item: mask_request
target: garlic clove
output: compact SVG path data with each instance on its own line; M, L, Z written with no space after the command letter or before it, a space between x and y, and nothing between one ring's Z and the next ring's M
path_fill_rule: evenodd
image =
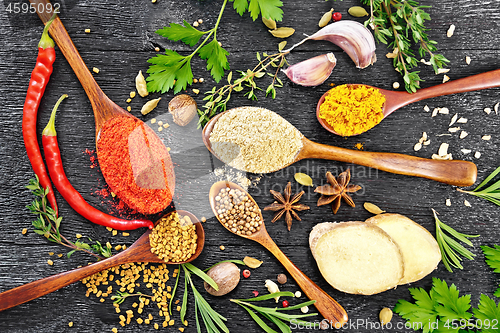
M328 25L293 46L284 52L288 52L308 40L327 40L342 48L349 56L353 60L357 67L363 69L376 62L375 49L376 51L375 41L372 33L362 24L356 21L350 20L341 20Z
M304 86L317 86L324 82L330 75L336 64L336 59L333 53L329 53L323 55L317 56L293 65L284 70L282 70L292 82Z

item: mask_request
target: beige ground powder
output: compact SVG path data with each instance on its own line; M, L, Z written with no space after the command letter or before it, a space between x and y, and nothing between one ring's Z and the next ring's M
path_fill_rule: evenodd
M292 162L302 147L302 134L291 124L277 114L267 109L255 107L241 107L230 110L219 118L212 131L210 138L212 148L218 157L227 164L235 168L252 173L266 173L278 170Z

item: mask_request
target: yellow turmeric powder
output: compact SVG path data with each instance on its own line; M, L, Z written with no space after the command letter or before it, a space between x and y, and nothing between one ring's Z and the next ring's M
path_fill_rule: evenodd
M383 106L385 102L385 97L378 89L369 87L362 85L342 85L330 89L323 102L320 107L319 117L325 120L328 125L338 134L344 136L349 136L362 133L370 129L382 121L383 117Z

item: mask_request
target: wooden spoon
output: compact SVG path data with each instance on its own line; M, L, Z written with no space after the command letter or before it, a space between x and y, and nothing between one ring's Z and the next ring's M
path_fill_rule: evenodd
M116 117L129 117L136 118L108 98L101 89L81 57L60 19L56 16L49 29L50 34L69 63L83 87L91 103L94 112L96 131L96 143L101 129L105 122ZM51 18L53 12L45 10L51 6L49 0L29 0L37 11L38 15L44 24ZM42 11L38 11L38 8L42 8Z
M203 250L205 239L204 229L198 219L192 213L182 210L178 210L165 215L166 216L175 212L181 215L190 217L192 221L196 225L197 243L196 252L187 261L181 262L166 262L155 254L151 252L149 237L151 230L147 231L126 250L104 260L83 267L31 282L4 292L0 293L0 311L2 311L37 298L48 294L101 271L116 266L123 264L137 262L150 262L172 264L180 264L192 261L198 257Z
M360 151L325 145L314 142L302 136L302 142L303 146L294 159L290 164L277 167L276 171L303 159L311 158L333 160L361 165L393 173L421 177L452 185L461 186L472 186L476 180L477 174L477 169L475 164L469 161L453 160L449 161L426 159L402 154ZM210 141L210 135L218 119L229 110L212 118L205 126L202 133L204 143L210 152L223 161L213 150Z
M323 317L329 321L335 327L340 327L347 322L348 318L346 311L335 300L319 287L292 263L273 241L267 232L264 223L260 226L260 230L255 232L251 236L243 235L238 236L253 240L264 246L268 250L278 259L287 270L310 300L317 300L314 304ZM238 189L246 194L254 204L258 206L254 199L241 187L234 183L226 181L219 181L212 185L209 194L209 198L211 207L215 216L219 219L216 209L216 202L215 198L223 188ZM259 209L259 218L263 221L262 215ZM219 220L224 227L231 232L232 231L228 228Z
M349 84L352 86L364 86L377 89L385 96L386 101L383 107L383 111L384 119L398 109L411 103L430 98L458 93L473 91L491 88L500 86L500 69L495 70L451 81L431 87L421 89L414 93L410 93L401 91L392 91L378 88L367 85L357 84ZM327 91L318 102L316 112L316 116L321 125L326 129L332 133L339 135L325 120L319 117L320 107L329 91ZM352 135L358 135L364 132L360 132Z

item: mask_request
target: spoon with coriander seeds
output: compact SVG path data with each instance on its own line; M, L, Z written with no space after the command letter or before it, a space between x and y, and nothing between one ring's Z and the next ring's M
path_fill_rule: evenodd
M144 262L174 264L181 264L190 262L197 258L203 250L205 239L205 234L201 222L189 211L178 210L166 214L158 220L153 229L145 232L141 237L125 250L104 260L65 272L28 283L0 293L0 311L5 310L53 292L101 271L123 264L137 262ZM166 232L167 228L181 229L187 232L190 237L182 240L177 247L170 250L166 249L162 242L169 243L171 233ZM180 258L174 253L177 249L181 251Z
M328 320L332 326L340 328L348 319L347 313L342 306L318 286L292 263L288 257L282 252L269 235L266 230L261 211L254 199L241 187L234 183L227 181L220 181L213 184L209 193L209 199L212 210L219 221L226 229L234 234L257 242L262 245L274 255L283 265L309 299L317 301L313 304L324 318ZM232 206L237 209L246 211L251 220L241 220L229 210ZM243 223L243 228L239 228L239 224Z
M395 111L411 103L430 98L453 94L492 88L500 86L500 69L487 72L451 81L427 88L420 89L412 93L401 91L392 91L361 84L346 84L335 87L327 91L317 103L316 116L320 124L330 132L342 136L352 136L361 134L374 127Z
M283 118L274 112L263 108L253 107L239 107L221 113L212 118L205 126L202 133L204 143L210 152L223 162L239 170L254 173L268 173L277 171L303 159L311 158L333 160L361 165L393 173L425 178L456 186L470 186L476 181L477 173L476 165L470 161L452 160L439 160L427 159L401 154L353 150L316 143L308 139L296 128Z
M80 55L59 17L50 24L49 32L75 73L86 93L92 106L95 120L95 129L96 151L100 168L104 177L112 192L118 196L127 206L144 215L156 214L166 209L171 203L175 187L175 177L173 165L167 148L163 142L151 128L142 121L116 104L102 91ZM29 0L44 24L50 19L53 9L48 0Z

